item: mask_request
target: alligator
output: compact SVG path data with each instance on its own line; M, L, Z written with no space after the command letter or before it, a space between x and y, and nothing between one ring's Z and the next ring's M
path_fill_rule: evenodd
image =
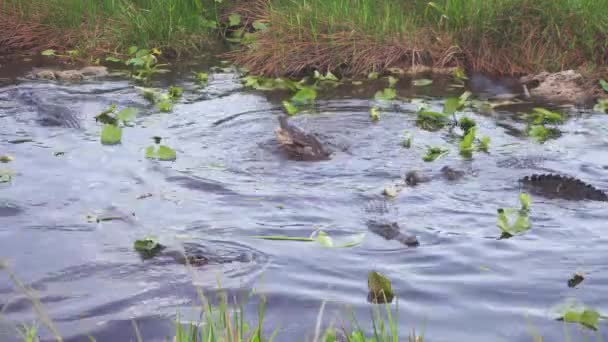
M603 191L574 177L570 177L557 174L534 174L530 176L523 177L520 181L527 190L537 195L549 198L559 198L569 200L581 200L604 201L608 201L608 195Z
M315 135L307 133L298 127L288 122L286 116L281 116L278 118L279 122L279 126L275 131L277 141L290 158L302 161L316 161L329 160L331 153L326 149Z
M422 174L419 171L413 170L407 172L405 176L405 181L407 185L411 186L415 186L421 183L429 182L437 176L429 176ZM465 171L455 169L449 166L443 166L440 171L439 177L445 179L449 181L455 181L465 177Z
M43 126L55 126L73 128L81 128L81 123L78 114L68 107L56 104L48 100L44 99L44 95L42 95L33 88L20 88L16 90L15 97L27 106L31 107L35 111L37 116L36 121Z
M416 236L405 233L402 231L398 223L388 218L387 215L390 211L386 201L381 201L373 200L368 202L365 208L366 212L371 213L377 217L366 220L366 225L370 231L388 240L394 240L399 242L408 247L416 247L420 245Z

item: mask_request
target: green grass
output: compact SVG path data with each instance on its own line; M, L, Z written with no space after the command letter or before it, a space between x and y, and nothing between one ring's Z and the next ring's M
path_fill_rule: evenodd
M200 41L211 33L216 23L220 4L214 0L3 0L2 8L8 13L15 14L25 22L34 19L42 24L49 25L59 30L82 33L80 40L81 45L88 48L99 45L105 45L114 49L121 49L133 45L146 47L159 46L168 46L190 50L202 47Z

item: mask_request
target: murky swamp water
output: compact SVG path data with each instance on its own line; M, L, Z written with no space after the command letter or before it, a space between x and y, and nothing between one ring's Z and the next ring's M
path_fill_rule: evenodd
M533 197L531 220L533 228L524 235L497 241L496 208L518 206L519 178L533 173L552 171L574 175L602 189L608 189L608 116L595 113L576 113L561 127L564 136L541 145L520 136L515 129L524 127L506 110L489 115L466 113L478 122L478 134L491 136L490 154L476 153L470 162L458 155L457 141L445 130L433 133L415 128L416 104L398 101L383 110L378 124L368 119L374 90L353 86L324 93L314 109L295 116L292 121L340 146L328 162L300 162L287 159L276 144L274 134L282 96L242 89L237 73L217 71L206 88L198 90L187 72L170 76L163 84L178 83L186 92L171 114L163 114L147 103L129 81L119 77L73 85L22 80L6 82L0 89L0 153L15 156L15 161L0 167L17 172L11 182L0 184L0 257L8 260L20 279L35 290L66 341L86 341L89 333L101 341L128 341L135 338L131 321L135 318L146 341L161 341L172 334L172 320L179 311L183 319L197 319L192 306L198 302L195 285L212 294L219 278L222 287L237 295L254 289L267 298L267 331L279 328L278 341L293 341L312 336L320 304L327 299L326 321L348 320L346 308L353 308L364 326L372 306L367 302L367 272L375 269L390 277L399 300L400 330L405 338L411 329L424 330L427 341L531 341L530 324L550 341L564 340L563 324L552 319L550 307L571 297L594 308L608 310L608 264L606 260L608 211L605 203L556 200ZM402 191L391 203L402 229L419 237L419 248L406 248L398 242L385 240L367 230L365 205L371 198L379 197L384 186L399 180L408 169L437 174L444 164L467 171L466 177L453 183L440 179ZM181 264L141 259L132 247L134 240L151 234L171 248L186 242L231 262L210 264L190 272ZM30 322L34 316L29 300L16 290L4 272L0 275L1 341L13 340L12 322ZM104 146L99 143L100 126L93 117L111 104L141 109L135 126L124 129L122 145ZM252 235L307 236L319 226L336 238L367 232L361 246L333 250L313 243L257 240ZM176 162L160 162L144 159L144 150L156 135L179 153ZM400 96L427 94L434 106L441 109L443 86L429 90L399 88ZM432 163L421 161L427 145L449 146L450 154ZM87 215L120 211L129 219L88 223ZM575 271L583 271L587 278L577 289L568 288L566 282ZM57 125L55 121L40 119L73 114L74 125ZM405 130L414 134L411 150L399 146ZM573 340L591 334L569 324ZM256 296L246 307L250 319L256 318Z

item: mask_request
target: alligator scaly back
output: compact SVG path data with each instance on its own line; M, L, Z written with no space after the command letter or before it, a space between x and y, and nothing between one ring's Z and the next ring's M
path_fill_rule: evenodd
M570 200L581 200L608 201L608 195L603 191L598 189L591 185L586 183L579 179L555 174L533 174L535 175L525 177L519 180L529 191L541 196L552 198L558 198Z

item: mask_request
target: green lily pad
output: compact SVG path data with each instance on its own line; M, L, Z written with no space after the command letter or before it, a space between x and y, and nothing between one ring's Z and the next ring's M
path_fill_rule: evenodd
M368 299L373 303L389 303L393 300L394 296L390 279L384 275L380 273L375 271L368 272L368 286L369 292Z
M101 143L105 145L113 145L121 143L122 133L122 128L114 125L109 124L105 124L102 129L101 136Z
M461 99L456 97L452 97L445 100L444 105L443 113L448 114L446 115L451 115L463 108L463 103Z
M317 94L316 90L310 87L305 87L296 92L296 93L291 99L291 101L297 104L304 104L311 103L316 99L317 95Z
M169 100L163 100L157 103L157 109L161 112L171 112L173 109L173 103Z
M293 116L294 115L300 111L294 104L288 101L283 101L282 104L285 111L289 116Z
M480 139L480 140L477 147L479 151L482 151L488 153L489 151L489 145L491 141L490 137L486 136L485 136Z
M433 82L432 80L428 79L416 79L418 80L413 80L412 84L417 87L422 87L431 85Z
M236 26L240 25L241 21L241 15L237 13L232 13L228 18L229 22L229 26Z
M145 259L151 258L155 256L163 250L166 247L153 238L149 237L139 240L134 241L134 249Z
M369 78L367 79L373 80L378 79L379 75L379 73L377 72L370 72L367 77Z
M183 94L183 88L175 86L170 86L168 92L169 96L171 99L175 99L180 98Z
M372 107L370 110L370 116L371 120L375 122L379 121L380 115L380 111L378 107Z
M608 92L608 82L604 81L606 80L603 80L603 79L599 81L600 84L602 88L605 92Z
M397 84L398 80L398 78L391 76L389 76L388 79L389 87L393 87Z
M431 162L448 153L448 150L440 147L434 147L431 146L427 147L427 154L422 159L426 162Z
M200 72L196 73L196 79L199 84L205 84L207 83L209 79L209 75L207 73L203 72Z
M52 49L48 49L43 51L42 50L41 55L46 56L56 56L56 51Z
M121 121L125 123L130 122L134 120L138 112L138 110L134 108L125 108L117 113L116 115L116 119Z
M8 163L14 161L14 157L13 157L9 155L3 155L1 156L0 157L0 162L3 163Z
M396 90L393 88L386 88L384 89L376 92L374 96L376 100L380 100L389 101L395 99L397 95Z
M7 183L11 182L13 177L14 177L15 173L13 170L4 169L0 169L0 183Z
M164 145L158 145L156 146L149 146L146 148L145 157L149 159L157 159L163 161L175 161L177 157L176 155L176 151L169 147Z

